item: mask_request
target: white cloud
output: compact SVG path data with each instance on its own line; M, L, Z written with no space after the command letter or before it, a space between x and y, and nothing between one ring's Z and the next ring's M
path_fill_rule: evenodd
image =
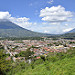
M51 4L55 1L53 0L48 1L47 3Z
M25 22L29 20L29 18L23 17L18 18L12 17L11 17L8 19L18 22Z
M46 7L46 8L41 10L40 13L40 17L42 17L42 20L45 21L52 23L55 23L60 22L58 23L70 21L73 16L72 12L64 10L66 9L60 5L56 7L54 6L50 7L52 8Z
M23 17L20 18L10 17L9 20L18 25L24 28L25 28L32 25L32 23L27 21L29 21L29 18Z
M68 32L72 30L74 28L67 28L69 29L64 29L63 32Z
M49 23L52 25L60 25L60 22L51 22L53 23Z
M46 22L42 22L42 25L47 25L47 23Z
M10 15L8 11L6 12L0 12L0 19L4 19L9 20L14 23L24 28L29 26L33 24L32 23L28 21L31 19L25 17L21 17L17 18L16 17L12 17L11 14Z
M0 19L9 19L11 17L11 13L10 15L8 11L6 12L2 12L1 10L0 15Z
M33 25L37 25L36 21L35 23L34 21Z
M65 26L68 26L68 24L65 24Z
M49 33L49 31L47 30L45 30L44 33Z

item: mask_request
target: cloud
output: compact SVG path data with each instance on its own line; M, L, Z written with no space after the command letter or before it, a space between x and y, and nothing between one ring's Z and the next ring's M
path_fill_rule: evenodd
M47 30L45 30L44 33L51 33Z
M53 0L48 1L47 3L51 4L55 1Z
M65 24L65 26L68 26L68 24Z
M37 25L36 21L35 23L34 21L33 25Z
M11 14L10 15L8 11L4 12L1 11L0 14L0 19L2 20L7 19L5 20L9 20L14 23L24 28L29 26L33 24L32 23L28 21L31 19L25 17L21 17L17 18L16 17L12 17Z
M59 6L55 6L57 7L53 6L51 8L47 7L46 8L41 10L40 13L40 17L42 17L42 20L45 21L52 23L58 23L59 21L59 23L63 22L67 22L70 21L73 16L72 12L64 10L66 9L60 5Z
M32 24L32 23L28 21L31 19L24 17L17 18L13 17L10 17L9 20L18 25L24 28L27 27L31 26Z
M9 19L11 17L11 13L10 15L8 11L6 12L2 12L1 10L0 15L0 19Z
M67 28L69 29L64 29L63 32L68 32L72 30L74 28Z
M42 22L42 25L47 25L47 23L46 22Z

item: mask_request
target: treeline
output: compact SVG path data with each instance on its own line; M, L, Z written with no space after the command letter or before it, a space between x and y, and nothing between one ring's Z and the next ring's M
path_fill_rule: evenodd
M8 37L4 38L0 38L0 40L7 40L5 39L12 40L43 40L43 38L41 37L25 37L21 38L20 36L20 38L16 37Z
M54 40L58 40L59 38L64 39L74 40L75 38L75 33L68 33L59 35L58 34L56 35L45 36L43 37L52 38ZM34 37L0 37L0 40L6 40L4 39L13 40L43 40L43 38L41 37L36 37L32 36Z

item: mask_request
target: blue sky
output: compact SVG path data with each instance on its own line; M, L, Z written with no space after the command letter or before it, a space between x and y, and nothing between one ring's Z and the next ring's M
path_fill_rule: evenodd
M40 32L56 34L60 33L60 34L68 31L74 28L75 28L75 0L0 0L0 19L8 19L13 22L24 28L28 29L33 31Z

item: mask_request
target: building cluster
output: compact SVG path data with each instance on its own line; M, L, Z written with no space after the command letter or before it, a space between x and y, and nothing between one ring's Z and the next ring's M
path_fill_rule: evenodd
M22 51L26 51L29 47L30 51L33 51L34 52L33 57L37 57L35 58L37 59L41 58L38 56L42 55L47 56L48 53L53 52L65 52L71 47L75 47L75 40L70 40L62 39L56 40L48 39L44 39L46 40L41 41L43 40L13 40L15 41L7 40L0 40L0 44L3 46L6 51L6 54L10 54L10 56L6 59L9 60L12 56L14 61L17 59L21 60L19 59L25 59L25 57L19 57L15 58L15 55L20 53Z

